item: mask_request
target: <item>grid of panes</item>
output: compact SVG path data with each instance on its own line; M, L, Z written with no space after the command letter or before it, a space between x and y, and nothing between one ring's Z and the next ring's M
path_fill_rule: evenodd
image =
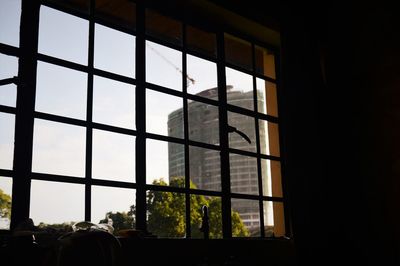
M130 13L129 18L114 19L112 12L118 12L112 6L114 1L70 1L43 1L40 8L37 70L33 138L33 145L30 208L30 216L36 225L43 227L62 224L69 226L75 222L87 220L96 223L107 223L118 215L126 218L125 223L114 225L116 231L133 227L135 220L131 207L135 204L136 192L135 142L136 134L136 90L135 69L136 21L135 4L129 1L118 1L118 7Z
M145 39L146 75L145 79L146 155L147 225L148 230L161 237L183 237L200 238L204 235L199 231L202 221L202 206L207 205L213 218L210 233L210 238L222 238L221 201L221 184L219 132L219 111L217 69L217 56L216 33L187 25L161 14L154 10L145 9ZM158 215L157 201L162 198L165 202L160 206L171 206L171 215ZM167 230L158 224L168 225L173 230Z
M16 83L12 82L6 82L6 84L0 86L0 196L1 200L0 213L0 230L6 229L10 229L12 194L12 186L14 173L13 170L15 123L16 111L17 89ZM19 34L20 21L19 20L21 13L21 1L13 0L4 0L0 5L0 81L8 80L18 75Z
M36 224L56 224L90 219L93 223L105 222L120 212L129 222L119 229L130 228L135 222L134 214L146 221L147 229L161 237L202 237L199 227L201 223L201 206L208 205L210 214L210 238L223 237L222 227L224 199L228 199L232 208L229 212L232 236L267 236L284 234L283 200L280 167L274 52L227 34L217 33L182 23L150 9L138 8L130 1L87 1L75 2L44 1L40 11L39 42L32 164L30 214ZM221 110L226 113L228 124L247 135L252 143L247 143L238 132L227 132L221 124ZM170 203L175 206L171 211L175 216L157 216L157 206L165 206ZM221 149L221 136L228 139L229 149ZM227 171L221 169L225 159L229 162ZM230 182L230 189L222 188L225 181ZM141 50L135 52L135 46L142 42ZM145 60L134 57L143 52ZM165 230L165 226L177 228L171 231ZM138 201L145 202L143 210ZM221 38L225 44L221 50ZM220 85L226 83L226 90ZM53 217L45 216L52 212Z
M229 34L224 33L225 70L227 104L229 132L229 156L231 205L232 211L237 211L247 229L247 235L253 237L264 236L268 237L285 235L285 219L283 213L283 199L281 175L281 165L278 123L277 91L275 69L275 54L272 49L260 46ZM232 234L234 230L234 219L232 219ZM249 137L247 141L243 135Z

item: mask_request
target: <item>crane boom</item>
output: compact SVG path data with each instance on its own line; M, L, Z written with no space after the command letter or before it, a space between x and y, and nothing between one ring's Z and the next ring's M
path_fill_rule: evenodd
M146 41L146 46L148 47L167 63L172 66L176 70L182 74L183 74L183 71L167 58L153 47L147 42ZM190 81L193 85L195 84L195 80L192 78L187 74L186 73L186 77L188 81L186 85L187 85L187 88L190 84L189 83Z

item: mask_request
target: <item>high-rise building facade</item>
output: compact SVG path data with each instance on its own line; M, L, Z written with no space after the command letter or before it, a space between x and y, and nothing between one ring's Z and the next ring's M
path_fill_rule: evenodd
M190 180L200 189L216 191L221 191L221 166L220 155L218 151L198 147L190 146L189 153L189 168ZM200 102L192 101L188 101L188 132L190 140L211 144L219 145L219 111L217 106ZM253 157L230 153L230 170L231 192L235 193L252 194L259 194L258 183L257 158ZM228 112L228 124L245 133L252 142L250 143L241 136L235 132L229 133L229 146L236 149L254 152L256 152L256 143L255 120L248 116L232 112ZM242 200L232 200L232 209L238 212L247 228L252 229L259 229L260 213L258 204L254 204L254 201ZM169 178L171 179L185 175L184 160L184 150L183 146L170 143L168 148L169 164ZM252 109L254 102L253 91L246 91L234 90L232 86L227 86L227 99L228 103L247 109ZM178 109L169 114L168 119L168 127L169 135L176 136L183 135L183 109ZM196 95L216 100L218 99L218 88L212 88L201 92ZM260 124L260 146L266 146L266 140L264 124ZM261 110L264 104L262 97L258 97L258 109ZM266 162L261 160L262 169L266 169ZM270 184L263 182L264 189Z

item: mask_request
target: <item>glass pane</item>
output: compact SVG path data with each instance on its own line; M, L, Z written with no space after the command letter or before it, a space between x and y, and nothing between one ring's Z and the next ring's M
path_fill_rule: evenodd
M249 151L256 152L256 147L255 124L255 119L252 117L232 112L228 112L228 124L232 127L232 132L229 133L229 147L232 148ZM248 142L245 137L247 137L250 139L251 143ZM237 129L233 131L233 128Z
M21 8L21 0L1 0L0 3L0 43L11 45L19 48L19 30L20 26Z
M185 194L172 192L148 191L147 196L147 230L151 233L159 237L167 237L171 238L176 237L183 238L186 234L185 211Z
M217 67L216 63L193 56L187 54L187 74L193 81L187 79L187 92L192 94L196 94L200 96L213 99L218 101L218 92L217 85L218 87L217 76Z
M230 68L226 68L226 73L227 95L227 103L233 105L252 110L254 110L253 86L253 80L252 76L236 70Z
M261 159L262 178L263 188L263 195L266 196L279 197L283 197L282 189L281 172L281 165L279 161L268 160L266 159Z
M0 54L0 80L3 79L11 78L18 75L18 60L16 57L4 55L5 54ZM16 84L7 84L9 85L4 85L0 87L0 105L3 105L12 107L16 107L16 102L17 88Z
M204 233L200 229L202 225L202 217L204 216L202 206L208 206L209 228L209 239L218 239L223 238L222 229L222 206L220 197L214 197L199 195L190 195L191 211L190 218L191 216L191 238L204 238Z
M255 46L255 58L256 70L258 73L275 79L276 78L275 71L275 57L272 51L268 50L268 49L257 46Z
M212 144L219 145L219 110L217 106L195 101L188 101L188 105L189 139L200 142Z
M116 133L100 130L93 130L93 143L92 166L92 177L96 179L103 179L116 181L135 182L135 137L133 136Z
M241 237L245 236L250 237L261 237L260 225L259 201L255 200L241 199L232 199L231 202L232 209L234 213L232 213L232 237Z
M15 115L6 113L0 113L0 168L9 170L13 169L14 142L15 120Z
M46 2L54 3L55 4L64 8L65 8L77 11L85 14L89 14L90 4L90 0L46 0Z
M227 62L249 70L252 70L252 51L251 44L248 42L228 34L225 34L225 57Z
M182 54L181 52L152 42L146 41L146 81L151 83L169 88L180 91L182 91Z
M42 5L40 11L39 36L39 42L38 51L41 53L81 64L87 65L88 57L88 37L89 23L88 21L77 17Z
M152 133L180 138L184 138L183 127L183 114L182 110L183 106L183 102L182 98L162 93L147 89L146 92L146 132Z
M118 235L119 231L125 229L130 229L135 228L135 215L132 211L135 204L136 190L132 189L99 186L92 186L92 193L91 222L96 224L99 223L111 223L114 229L114 234Z
M96 0L96 16L108 21L119 26L124 27L128 29L136 29L136 5L130 0Z
M189 146L190 177L191 181L195 187L199 189L206 190L221 191L221 181L220 158L220 152L215 150L207 149L194 146Z
M100 69L104 70L129 77L135 77L135 36L119 31L103 26L99 24L95 24L95 36L94 59L94 67Z
M205 54L205 55L214 57L215 58L217 54L216 41L216 35L215 33L207 32L191 26L187 26L186 29L186 42L188 49L201 53Z
M64 228L72 226L75 222L84 221L85 191L85 186L80 184L73 184L67 183L32 180L31 187L30 212L30 218L32 218L35 225L39 225L41 227Z
M277 93L276 84L259 78L256 79L257 86L258 108L258 112L265 114L266 114L277 117L278 116L277 97Z
M170 142L147 139L146 144L146 183L151 184L160 183L164 185L168 185L178 187L184 187L185 181L185 164L184 145Z
M83 177L85 176L85 160L86 138L86 129L82 127L39 119L35 119L34 126L32 171L35 172L64 175L70 176Z
M264 222L265 226L264 228L265 236L268 237L281 237L285 235L285 225L284 210L284 206L282 202L278 202L264 201L263 206L264 204Z
M182 23L178 22L178 21L160 14L156 11L147 9L146 12L146 34L151 36L174 44L181 45L182 43Z
M4 177L0 177L0 230L9 230L10 228L11 211L12 197L12 178Z
M136 86L97 76L94 77L93 94L93 121L104 124L131 129L135 129L135 87Z
M280 154L279 133L278 124L270 122L263 120L259 120L260 140L260 150L262 154L263 154L280 157Z
M258 181L257 162L257 158L235 154L230 154L230 172L231 188L231 192L235 193L248 194L259 195Z
M55 65L41 62L39 60L37 70L36 108L35 106L36 111L80 119L86 119L87 89L87 75L86 73Z

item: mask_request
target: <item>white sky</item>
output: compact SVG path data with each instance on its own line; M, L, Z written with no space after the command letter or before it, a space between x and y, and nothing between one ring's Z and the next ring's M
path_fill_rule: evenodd
M86 129L82 127L35 119L32 171L37 172L84 177L85 171L85 161ZM87 74L81 72L42 62L38 62L36 110L48 113L86 120L87 87ZM39 52L87 66L88 50L88 21L42 6L40 14ZM40 222L59 223L66 221L79 221L84 219L84 185L39 181L32 181L30 214L36 225ZM93 130L93 155L92 174L93 178L135 182L135 137L98 130ZM101 123L135 130L135 86L95 76L93 94L93 121ZM135 68L135 37L100 25L95 25L95 67L101 69L134 78ZM146 46L146 63L147 81L176 90L182 91L182 75L178 69L182 68L181 52L147 41ZM146 89L147 131L167 136L167 121L169 113L183 107L183 99L176 97ZM102 187L92 187L92 222L96 223L103 218L107 211L128 211L130 205L134 204L135 191L130 189L117 189ZM195 84L189 84L188 92L194 94L217 86L216 64L193 56L187 55L187 71L189 76L195 80ZM12 0L0 0L0 42L17 46L19 29L20 1ZM168 146L166 142L147 140L147 184L156 178L163 178L168 182ZM14 123L14 115L0 113L0 168L12 169ZM252 85L251 76L227 68L227 83L243 91L249 90ZM0 54L0 79L16 76L18 67L16 58ZM16 88L14 84L0 87L0 105L16 106ZM0 178L0 188L11 194L11 185L10 178Z

